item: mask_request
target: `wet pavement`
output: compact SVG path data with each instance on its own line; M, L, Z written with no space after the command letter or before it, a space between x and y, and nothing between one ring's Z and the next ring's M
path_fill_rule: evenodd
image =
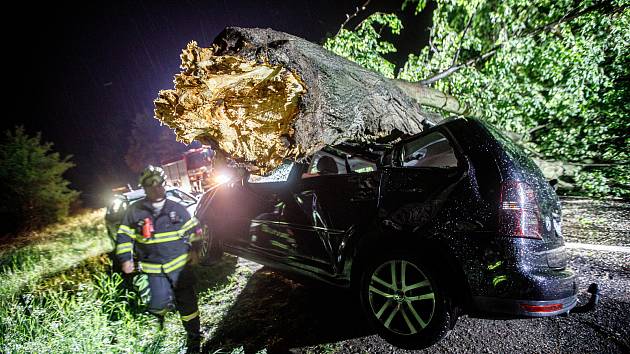
M213 337L219 338L206 349L244 345L246 354L266 348L268 353L529 353L630 353L630 220L630 203L617 201L595 201L587 199L563 198L563 223L565 242L576 246L567 248L570 258L570 266L579 274L580 300L585 303L589 295L584 291L593 282L598 283L601 294L600 304L594 312L551 318L511 320L490 320L460 317L454 329L440 343L421 351L406 351L392 346L376 335L360 319L361 313L357 300L347 292L321 285L317 282L295 278L264 268L256 271L230 311L228 320L219 327ZM582 245L597 245L620 246L614 252L589 248Z
M563 230L565 242L572 243L574 242L603 245L624 246L626 247L630 246L630 202L611 200L596 200L585 198L562 198L563 226Z

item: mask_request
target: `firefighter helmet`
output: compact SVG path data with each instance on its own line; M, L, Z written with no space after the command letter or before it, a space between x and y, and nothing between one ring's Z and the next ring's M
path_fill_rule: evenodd
M143 187L150 187L160 185L165 185L166 181L166 175L164 171L161 167L157 167L150 165L144 169L139 179L139 184Z

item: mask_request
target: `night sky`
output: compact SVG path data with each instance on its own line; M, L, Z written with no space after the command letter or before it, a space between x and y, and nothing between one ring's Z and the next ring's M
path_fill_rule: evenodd
M48 5L23 2L14 12L5 14L19 19L16 24L4 24L6 74L4 85L10 93L2 123L2 131L22 124L30 135L40 131L44 141L54 143L54 149L64 155L73 154L72 160L77 166L65 173L73 188L81 191L86 206L101 206L107 191L114 187L134 182L136 178L125 165L124 156L129 144L129 129L133 118L142 114L152 117L153 102L159 90L173 88L172 79L179 69L181 51L191 39L206 47L227 26L254 27L268 27L290 33L320 44L338 30L346 15L365 1L179 1L82 2L75 5L58 2ZM402 16L405 27L401 36L393 38L400 51L389 59L402 66L409 52L417 52L427 38L430 15L414 16L412 8L402 12L398 0L372 0L365 12L349 23L350 28L374 11L395 12ZM155 119L147 119L147 140L156 137L162 128Z

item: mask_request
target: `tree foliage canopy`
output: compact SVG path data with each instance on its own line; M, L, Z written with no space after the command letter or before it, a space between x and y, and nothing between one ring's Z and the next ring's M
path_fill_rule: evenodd
M386 76L424 83L456 97L475 109L480 117L508 131L517 133L523 137L521 142L534 157L563 161L575 173L567 180L576 186L578 192L594 196L608 195L630 197L630 136L630 13L628 0L617 0L612 2L560 0L505 1L491 0L464 1L460 0L437 0L433 13L429 44L418 43L418 52L410 56L402 69L395 76L394 65L383 56L396 50L394 45L382 40L380 29L386 26L396 35L402 26L394 14L372 14L353 31L343 29L334 37L327 40L325 47L360 64ZM426 1L405 0L403 6L416 6L416 13L423 13Z
M3 222L2 231L14 231L18 229L28 229L37 228L58 221L67 215L71 204L79 197L79 192L72 190L68 187L69 182L63 178L63 174L70 168L75 165L69 161L71 156L61 158L59 153L52 151L52 143L42 143L40 134L33 136L27 135L22 127L18 127L13 131L6 131L4 139L0 143L0 184L3 188L3 200L0 206L0 212Z

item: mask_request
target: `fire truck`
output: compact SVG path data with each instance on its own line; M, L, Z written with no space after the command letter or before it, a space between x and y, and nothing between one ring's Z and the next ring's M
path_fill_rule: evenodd
M191 149L176 157L162 161L161 165L167 176L167 184L176 187L193 194L201 194L211 186L211 176L213 169L213 163L214 151L206 146L201 148Z

